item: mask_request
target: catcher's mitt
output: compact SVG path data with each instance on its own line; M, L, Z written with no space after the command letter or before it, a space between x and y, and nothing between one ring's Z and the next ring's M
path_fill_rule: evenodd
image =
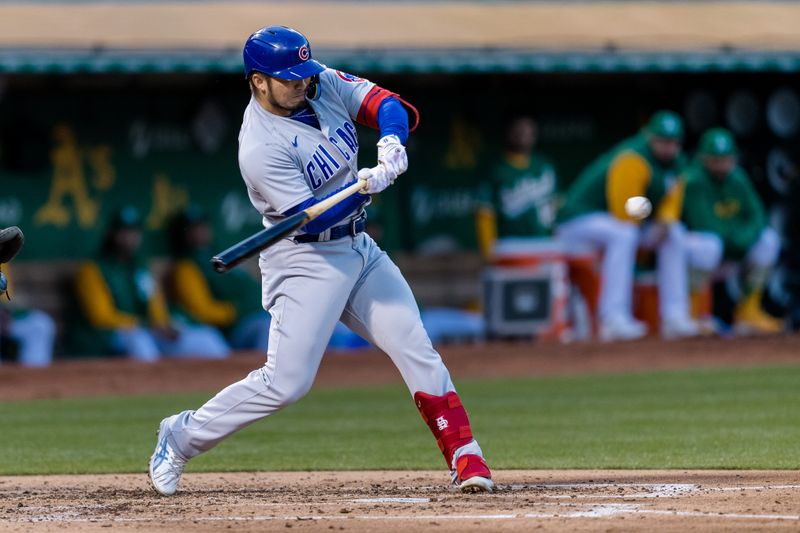
M15 257L22 247L24 242L24 236L21 230L17 226L13 226L0 230L0 265L8 262Z
M0 268L3 264L8 262L15 257L22 247L24 242L24 237L22 231L16 226L11 227L0 230ZM0 295L5 294L10 300L10 297L7 292L8 282L4 274L0 271Z

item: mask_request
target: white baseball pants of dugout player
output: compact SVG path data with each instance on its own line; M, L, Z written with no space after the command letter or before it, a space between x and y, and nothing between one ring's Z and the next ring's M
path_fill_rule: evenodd
M602 252L601 277L601 286L598 309L601 339L607 341L637 339L647 334L647 327L633 317L632 300L636 254L639 247L656 250L657 256L657 279L662 335L670 338L692 336L699 333L698 326L690 319L689 308L688 260L685 226L680 223L670 223L662 234L655 225L639 225L621 220L607 213L590 213L565 222L557 228L557 235L569 251L570 246L589 247Z

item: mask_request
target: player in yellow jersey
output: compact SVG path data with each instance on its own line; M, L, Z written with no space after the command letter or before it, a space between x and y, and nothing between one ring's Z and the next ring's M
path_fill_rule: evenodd
M569 246L590 246L603 252L602 280L598 313L602 340L626 340L640 338L647 333L646 325L632 317L632 289L637 248L641 247L657 250L657 270L662 336L669 339L699 335L699 328L689 315L687 269L686 232L679 220L683 198L684 185L679 175L686 162L682 153L683 123L678 115L669 111L658 111L639 133L619 144L590 164L567 191L564 205L558 215L558 237ZM625 202L636 195L648 198L654 207L652 215L644 220L638 220L626 213Z

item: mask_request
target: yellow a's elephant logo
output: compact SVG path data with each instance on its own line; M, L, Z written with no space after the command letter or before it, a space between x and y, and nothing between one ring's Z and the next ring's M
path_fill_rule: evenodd
M94 226L97 220L99 209L98 203L90 196L84 164L84 154L77 141L74 133L70 127L64 124L54 126L53 137L55 145L50 154L53 170L53 174L47 202L33 215L36 225L53 225L59 227L64 227L71 223L73 211L80 227L87 228ZM86 155L94 176L93 183L98 190L109 190L114 183L116 174L111 161L111 149L106 146L97 146L88 150Z

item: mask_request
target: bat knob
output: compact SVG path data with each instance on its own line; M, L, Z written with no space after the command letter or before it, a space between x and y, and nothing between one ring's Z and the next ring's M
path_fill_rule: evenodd
M228 267L219 256L214 256L211 260L212 265L214 270L218 273L224 273L228 271Z

